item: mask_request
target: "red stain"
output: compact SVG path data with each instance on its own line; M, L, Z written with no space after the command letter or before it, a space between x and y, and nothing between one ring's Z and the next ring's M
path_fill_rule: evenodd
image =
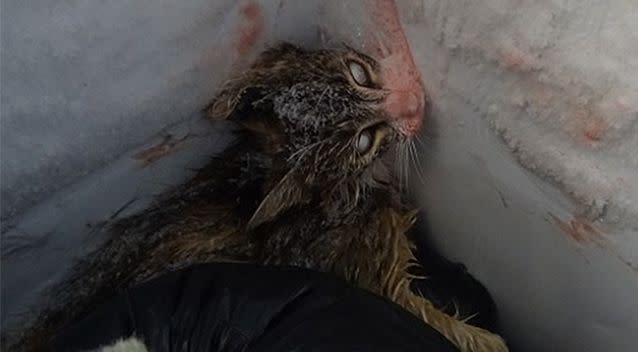
M237 53L242 56L245 55L256 45L262 34L264 29L264 20L261 7L256 2L250 2L240 7L240 13L242 20L239 30L239 36L237 40L236 47Z
M560 229L572 239L581 244L594 244L600 248L606 248L606 241L604 240L603 233L599 230L590 222L588 220L581 217L575 217L568 221L564 221L550 213L549 214Z
M501 64L507 68L514 70L521 71L528 71L534 68L534 61L532 57L520 49L513 47L503 48L498 51L498 59Z
M172 135L167 135L160 143L156 145L143 150L137 154L133 155L133 159L142 161L142 165L144 168L152 164L163 157L172 153L176 150L179 145L189 138L189 135L187 135L182 138L178 139L174 139Z
M380 64L385 87L389 92L385 105L385 109L391 119L397 122L402 132L409 136L415 135L422 126L426 105L426 97L420 73L416 66L406 37L399 19L397 7L393 0L376 0L372 9L373 28L371 30L368 47L378 56Z
M584 144L594 145L602 140L609 126L603 117L595 111L587 107L577 107L568 114L568 118L564 127L568 133L574 136Z
M577 216L568 221L564 221L552 214L548 213L556 225L568 236L579 244L594 244L599 248L613 253L618 260L635 272L638 273L638 264L627 259L613 248L609 248L604 234L589 221L583 217Z
M587 122L584 131L584 135L586 139L592 142L596 142L600 141L603 135L607 128L607 124L602 118L598 117L593 119L592 119Z
M261 10L258 4L254 3L249 3L243 6L240 10L241 14L247 19L253 21L257 20L261 15Z

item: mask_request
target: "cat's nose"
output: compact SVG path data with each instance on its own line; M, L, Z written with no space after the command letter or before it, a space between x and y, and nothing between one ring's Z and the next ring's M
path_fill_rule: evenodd
M413 61L407 46L400 51L386 57L381 60L382 72L384 87L387 92L385 103L385 111L389 117L402 133L409 137L414 136L419 130L423 124L425 101L425 93L420 73Z
M391 122L398 124L401 131L409 137L414 136L419 130L423 124L425 99L423 92L420 90L413 91L391 91L385 101L385 109L389 116L393 121Z

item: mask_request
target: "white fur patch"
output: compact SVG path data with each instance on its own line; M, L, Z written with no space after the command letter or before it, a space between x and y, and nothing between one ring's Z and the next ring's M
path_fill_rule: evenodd
M95 350L95 352L148 352L148 350L143 342L135 337L131 337L126 339L120 339L111 345L101 347Z

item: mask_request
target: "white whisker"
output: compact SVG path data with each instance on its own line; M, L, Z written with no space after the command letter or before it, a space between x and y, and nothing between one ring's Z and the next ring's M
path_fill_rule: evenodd
M296 160L294 160L294 163L298 163L304 156L314 148L321 145L323 142L319 141L304 147L296 151L288 157L287 161L291 161L296 158Z
M406 193L409 188L410 184L410 161L409 150L409 146L406 139L403 144L404 164L404 168L405 180L404 185L405 189Z
M400 143L401 142L397 143L394 149L395 151L395 159L394 157L395 165L395 169L398 174L396 178L397 178L397 181L400 192L402 189L402 183L401 185L402 179L402 167L400 155L401 145Z
M421 139L424 136L420 135L416 135L414 139L416 140L423 149L428 149L429 146L426 143L426 142Z
M427 182L426 178L423 173L423 167L421 163L421 159L416 146L413 141L410 144L410 146L412 161L414 165L415 172L420 182L424 183Z
M401 188L402 192L406 192L408 190L409 184L409 159L408 159L406 142L402 140L401 147L401 161L402 175Z

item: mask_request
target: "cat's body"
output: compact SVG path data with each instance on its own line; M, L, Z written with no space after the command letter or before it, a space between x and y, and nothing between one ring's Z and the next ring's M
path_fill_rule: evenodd
M113 237L85 263L81 265L73 278L56 290L57 302L24 337L28 348L43 342L60 326L87 311L98 302L120 290L159 274L197 262L226 261L244 261L272 265L292 265L335 274L358 286L387 297L423 319L445 335L463 351L507 351L499 336L464 323L436 309L430 302L411 291L409 268L414 265L413 245L406 234L415 220L415 212L403 204L380 157L393 143L403 138L399 127L393 126L378 107L384 99L381 78L375 78L375 61L351 50L335 52L309 52L285 44L265 53L252 69L230 81L222 90L208 111L211 118L235 120L241 126L236 143L215 159L194 178L142 213L124 220L112 229Z

